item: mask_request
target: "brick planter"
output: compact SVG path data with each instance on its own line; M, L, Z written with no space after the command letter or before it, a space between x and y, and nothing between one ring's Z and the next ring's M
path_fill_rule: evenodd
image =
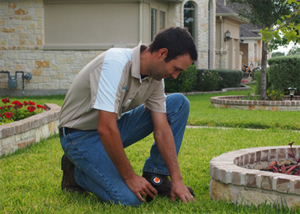
M216 107L219 108L240 109L253 110L262 110L283 111L300 111L300 96L295 96L291 102L289 96L285 96L283 100L284 101L274 101L264 100L266 101L258 100L243 100L245 96L219 96L217 97L210 97L211 105Z
M279 146L277 147L264 147L245 149L229 152L212 159L210 162L210 174L211 178L210 185L210 197L215 200L225 200L229 202L245 204L252 204L256 205L266 203L273 204L273 203L290 207L291 208L295 206L295 205L300 206L300 176L289 175L278 173L267 172L258 170L266 167L274 160L279 161L290 160L286 152L291 152L290 146ZM300 154L300 146L294 146L294 152L297 158Z
M48 110L41 113L22 120L7 124L0 125L0 156L5 154L6 155L14 152L20 148L26 147L28 145L36 143L43 139L47 138L51 135L58 133L58 121L60 109L60 106L53 104L45 104Z

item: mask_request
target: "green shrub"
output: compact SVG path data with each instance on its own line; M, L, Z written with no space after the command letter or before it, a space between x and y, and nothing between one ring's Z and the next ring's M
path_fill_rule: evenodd
M266 91L267 99L270 100L274 101L278 100L281 101L283 99L284 93L282 91L268 90Z
M195 90L200 91L214 91L219 89L219 85L222 80L222 78L221 78L216 70L210 70L198 69L197 72L197 83L195 89Z
M221 89L225 88L240 87L241 85L241 81L243 77L243 72L239 70L235 70L223 69L221 70L217 70L220 76L223 80L220 83L219 88Z
M257 70L254 74L256 82L255 94L258 95L260 95L261 81L261 70ZM271 89L271 85L269 75L269 68L267 68L267 75L266 80L267 78L266 83L266 89Z
M169 93L180 92L190 92L195 87L197 79L197 70L195 65L191 65L184 71L182 71L176 79L174 79L171 77L164 80L165 84L165 91Z
M290 87L294 87L298 89L300 89L300 56L298 55L294 55L292 56L288 56L272 58L267 61L270 66L269 76L272 90L281 91L282 91L286 94L289 94L288 88ZM300 94L300 90L299 90L294 94Z

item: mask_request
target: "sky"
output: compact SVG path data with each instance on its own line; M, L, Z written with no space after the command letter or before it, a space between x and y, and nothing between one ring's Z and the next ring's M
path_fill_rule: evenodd
M290 42L288 46L286 48L282 46L280 46L277 50L271 51L274 52L285 52L286 55L290 49L294 46L293 42ZM299 43L297 46L300 47Z

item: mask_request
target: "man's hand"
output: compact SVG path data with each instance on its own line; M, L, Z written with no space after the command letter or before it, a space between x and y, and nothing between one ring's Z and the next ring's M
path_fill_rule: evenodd
M154 199L156 194L157 194L157 190L144 178L135 174L132 178L126 181L125 179L125 181L127 185L139 199L140 201L145 202L145 199L142 197L146 197L148 195L152 198Z
M176 196L180 198L182 202L186 203L190 201L195 201L195 198L193 197L188 189L185 184L181 181L175 182L177 181L172 181L171 196L172 201L174 201L176 200Z

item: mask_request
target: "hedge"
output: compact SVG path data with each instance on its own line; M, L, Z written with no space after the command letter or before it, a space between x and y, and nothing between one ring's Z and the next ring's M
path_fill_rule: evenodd
M165 91L168 93L179 92L202 91L213 91L220 90L224 88L240 87L242 78L243 72L239 70L219 69L200 69L196 70L196 65L191 65L186 71L182 71L179 76L175 80L171 77L164 80L165 82Z
M298 55L293 55L291 56L278 57L270 58L268 61L269 66L270 64L270 68L268 76L270 78L269 82L271 83L271 89L274 90L278 91L282 91L286 94L290 94L288 88L290 87L294 87L298 89L295 94L300 94L300 56Z
M164 80L165 84L165 91L169 93L180 92L189 92L193 89L195 88L197 79L196 76L197 72L196 67L195 65L190 65L187 70L181 72L177 78L175 79L174 79L171 77L168 78Z

